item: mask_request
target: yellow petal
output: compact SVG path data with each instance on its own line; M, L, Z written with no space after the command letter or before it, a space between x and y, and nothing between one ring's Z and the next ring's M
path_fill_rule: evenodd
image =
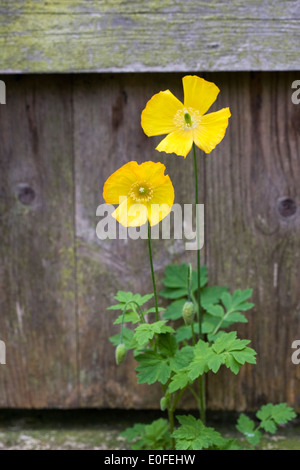
M122 198L122 201L117 208L111 215L122 225L126 227L140 226L147 222L147 218L148 214L147 209L147 204L137 204L130 198Z
M165 203L160 203L162 204L152 204L148 206L148 216L149 224L152 226L157 224L167 216L170 212L172 207Z
M187 108L193 108L199 111L201 115L205 114L208 109L209 109L216 99L219 92L219 88L212 82L206 81L205 79L195 76L191 76L189 75L182 78L184 93L184 106Z
M224 108L219 111L202 116L199 124L194 130L194 140L196 145L200 148L206 153L210 153L223 138L227 127L229 118L231 115L229 108Z
M127 196L129 190L132 185L136 180L135 172L138 167L138 163L134 161L130 161L115 172L107 179L104 185L103 192L103 198L107 204L119 204L119 200L120 196Z
M166 175L166 180L164 184L154 189L153 196L148 206L148 217L150 225L155 225L165 218L170 212L174 201L174 188L169 176Z
M191 149L193 142L193 130L177 129L165 137L159 144L156 148L156 150L161 151L168 153L174 153L180 156L186 157Z
M162 203L166 204L171 207L173 205L175 193L174 192L174 188L170 178L168 175L165 175L165 183L162 185L154 188L153 193L153 195L151 199L151 204L162 204Z
M174 123L174 117L177 111L183 108L183 104L168 90L162 91L154 95L148 102L141 115L141 125L144 131L147 136L153 136L167 134L173 131L176 127Z
M152 188L159 186L165 183L168 177L164 173L166 169L165 165L159 162L148 161L139 165L139 166L136 172L137 178L143 181L147 181L150 183Z

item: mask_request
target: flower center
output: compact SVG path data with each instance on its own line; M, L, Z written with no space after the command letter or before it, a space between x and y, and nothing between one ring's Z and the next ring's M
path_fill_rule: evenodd
M138 181L140 182L135 182L131 187L128 194L136 203L144 203L149 201L153 196L153 189L149 183L145 181Z
M191 127L192 123L192 120L190 114L186 111L184 111L184 117L186 126Z
M193 108L189 108L185 109L182 109L177 111L174 118L174 122L176 126L184 130L190 130L195 128L200 122L201 117L199 111L198 111Z

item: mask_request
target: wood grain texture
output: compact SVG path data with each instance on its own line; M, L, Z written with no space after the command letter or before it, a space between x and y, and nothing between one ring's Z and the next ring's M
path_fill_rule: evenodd
M16 407L46 406L50 407L158 408L160 388L137 385L133 357L129 354L121 367L114 365L114 348L107 338L119 330L113 325L114 313L106 310L118 289L147 293L151 292L151 281L145 240L99 240L96 235L98 205L104 202L102 196L103 183L110 174L129 160L163 162L174 184L177 203L193 203L193 165L191 154L187 159L159 153L154 149L160 138L146 138L140 126L140 113L154 93L168 88L182 99L181 74L84 74L67 76L9 78L7 104L0 107L1 151L1 222L0 315L0 339L7 343L7 365L0 366L1 406ZM207 383L208 405L210 409L255 410L261 403L285 401L300 410L300 367L291 363L292 342L300 337L300 252L299 248L300 212L299 176L300 172L300 106L291 103L292 82L298 78L296 73L215 73L202 75L217 84L222 91L211 111L230 105L232 115L224 141L208 156L199 155L201 201L206 205L206 237L201 259L208 265L211 284L227 285L231 291L238 288L253 288L254 309L248 313L249 323L238 328L239 337L248 338L258 353L258 365L243 367L238 377L225 370L216 376L210 375ZM186 253L183 240L153 240L155 274L159 285L167 263L195 262L193 251ZM34 200L28 187L34 189L36 196ZM186 396L185 406L192 404Z
M300 8L298 0L289 0L282 2L278 0L232 1L227 0L200 2L196 0L127 1L121 0L98 1L70 0L43 2L16 0L2 0L0 8L0 73L73 72L131 72L160 71L185 72L192 71L299 70Z
M38 78L19 77L6 79L8 104L0 107L0 230L1 236L0 257L0 335L6 346L6 365L0 368L0 406L17 408L72 407L78 400L77 373L77 361L74 259L74 231L72 137L72 118L70 86L66 81Z

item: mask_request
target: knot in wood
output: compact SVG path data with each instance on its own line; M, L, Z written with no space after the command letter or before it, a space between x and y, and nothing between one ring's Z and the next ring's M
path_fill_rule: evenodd
M285 218L287 218L291 217L295 214L297 210L297 206L294 200L290 198L286 197L278 199L278 211L281 216Z
M30 185L22 184L24 185L20 185L18 189L17 195L20 202L25 205L30 205L34 200L36 195L34 189L29 186Z

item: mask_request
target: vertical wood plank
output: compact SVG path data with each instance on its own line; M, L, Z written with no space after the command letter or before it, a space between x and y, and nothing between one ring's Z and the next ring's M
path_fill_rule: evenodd
M0 218L1 222L0 267L0 334L6 345L6 365L0 367L0 406L20 408L67 407L78 405L76 358L76 326L75 305L73 197L72 108L70 80L57 77L10 77L6 77L7 104L0 107Z
M255 307L249 314L249 323L239 328L239 334L252 340L252 345L258 351L257 365L243 367L237 379L225 370L217 377L211 376L209 386L209 403L212 408L245 409L256 408L267 401L275 402L286 401L299 408L300 403L299 384L299 372L291 360L291 345L299 331L299 312L300 298L299 281L300 267L299 252L300 212L299 207L300 145L299 108L291 102L291 86L296 74L249 73L216 76L222 91L219 104L229 103L232 110L228 139L217 149L213 158L205 158L207 187L206 197L208 238L206 246L207 260L213 279L234 289L252 287Z

